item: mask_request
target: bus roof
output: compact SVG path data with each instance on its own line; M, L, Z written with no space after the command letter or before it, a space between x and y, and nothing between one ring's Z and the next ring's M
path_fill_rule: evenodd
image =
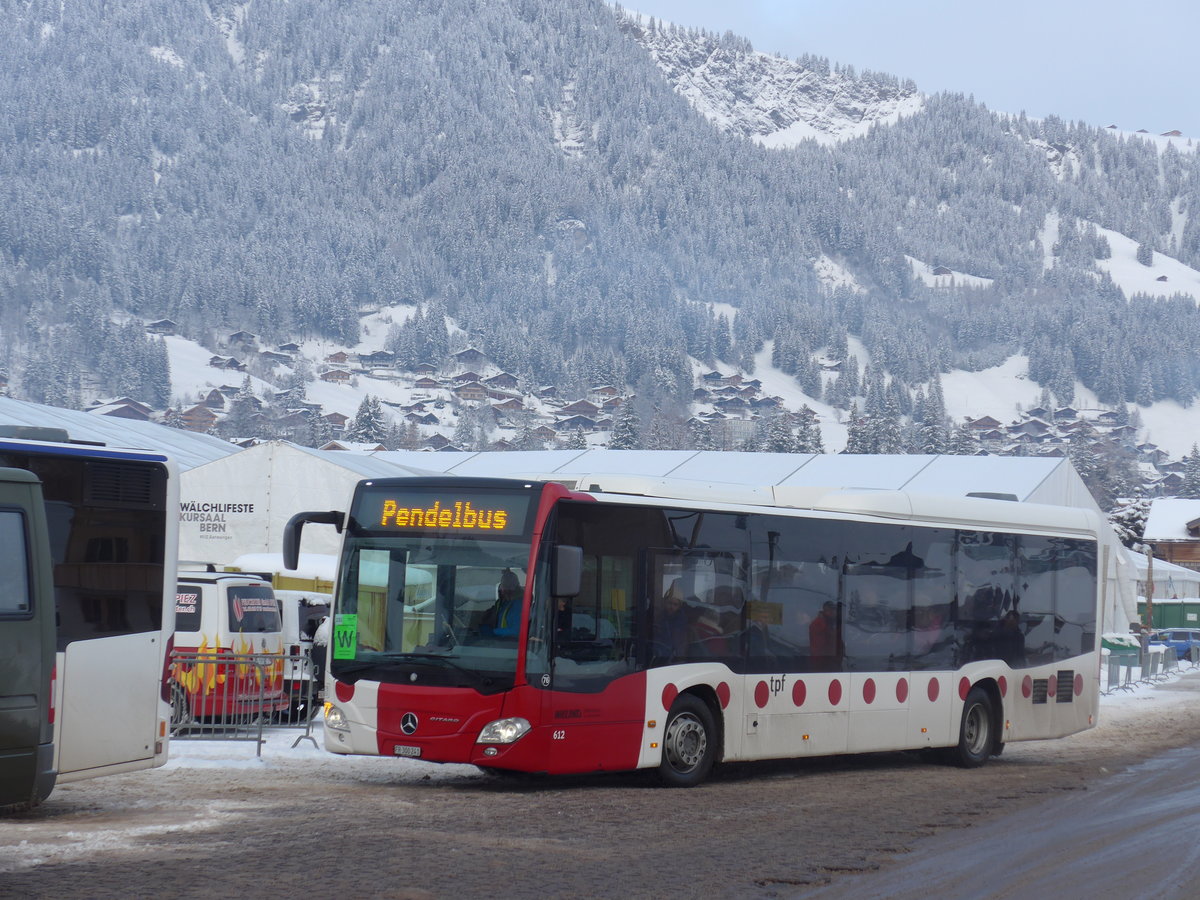
M660 500L674 500L695 503L805 510L905 520L968 528L991 527L1063 531L1097 536L1102 523L1100 517L1089 509L968 496L961 497L886 490L855 490L810 486L745 486L726 483L622 475L593 474L580 476L543 476L535 480L552 481L603 500L615 495Z

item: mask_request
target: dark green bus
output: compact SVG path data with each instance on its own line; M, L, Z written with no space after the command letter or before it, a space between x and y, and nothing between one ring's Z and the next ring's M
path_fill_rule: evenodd
M46 798L55 785L52 682L55 662L55 608L49 544L41 484L37 476L23 469L0 468L0 807L28 808Z

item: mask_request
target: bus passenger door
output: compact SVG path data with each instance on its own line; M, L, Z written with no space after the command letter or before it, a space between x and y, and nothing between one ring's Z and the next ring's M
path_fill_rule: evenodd
M633 559L584 556L582 589L576 597L554 597L540 617L540 626L550 637L549 671L538 677L543 686L542 722L549 728L550 771L558 772L622 771L636 766L640 744L646 682L636 663L631 599L634 583ZM534 650L538 642L531 639L531 682ZM531 620L531 638L538 637ZM542 606L535 597L534 611Z

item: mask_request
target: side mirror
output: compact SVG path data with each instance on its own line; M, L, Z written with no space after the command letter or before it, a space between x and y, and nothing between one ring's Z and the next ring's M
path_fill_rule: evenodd
M582 548L578 546L560 545L554 548L551 584L551 594L556 597L575 597L581 592L583 560Z
M298 560L303 526L307 523L334 525L339 533L343 530L344 513L337 511L309 511L295 514L289 520L285 527L282 551L284 569L295 570L298 566Z

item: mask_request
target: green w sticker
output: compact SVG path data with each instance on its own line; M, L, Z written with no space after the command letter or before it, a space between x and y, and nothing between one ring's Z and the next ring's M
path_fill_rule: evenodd
M333 659L354 659L357 639L357 614L340 614L335 617L335 624L332 635L333 643Z

